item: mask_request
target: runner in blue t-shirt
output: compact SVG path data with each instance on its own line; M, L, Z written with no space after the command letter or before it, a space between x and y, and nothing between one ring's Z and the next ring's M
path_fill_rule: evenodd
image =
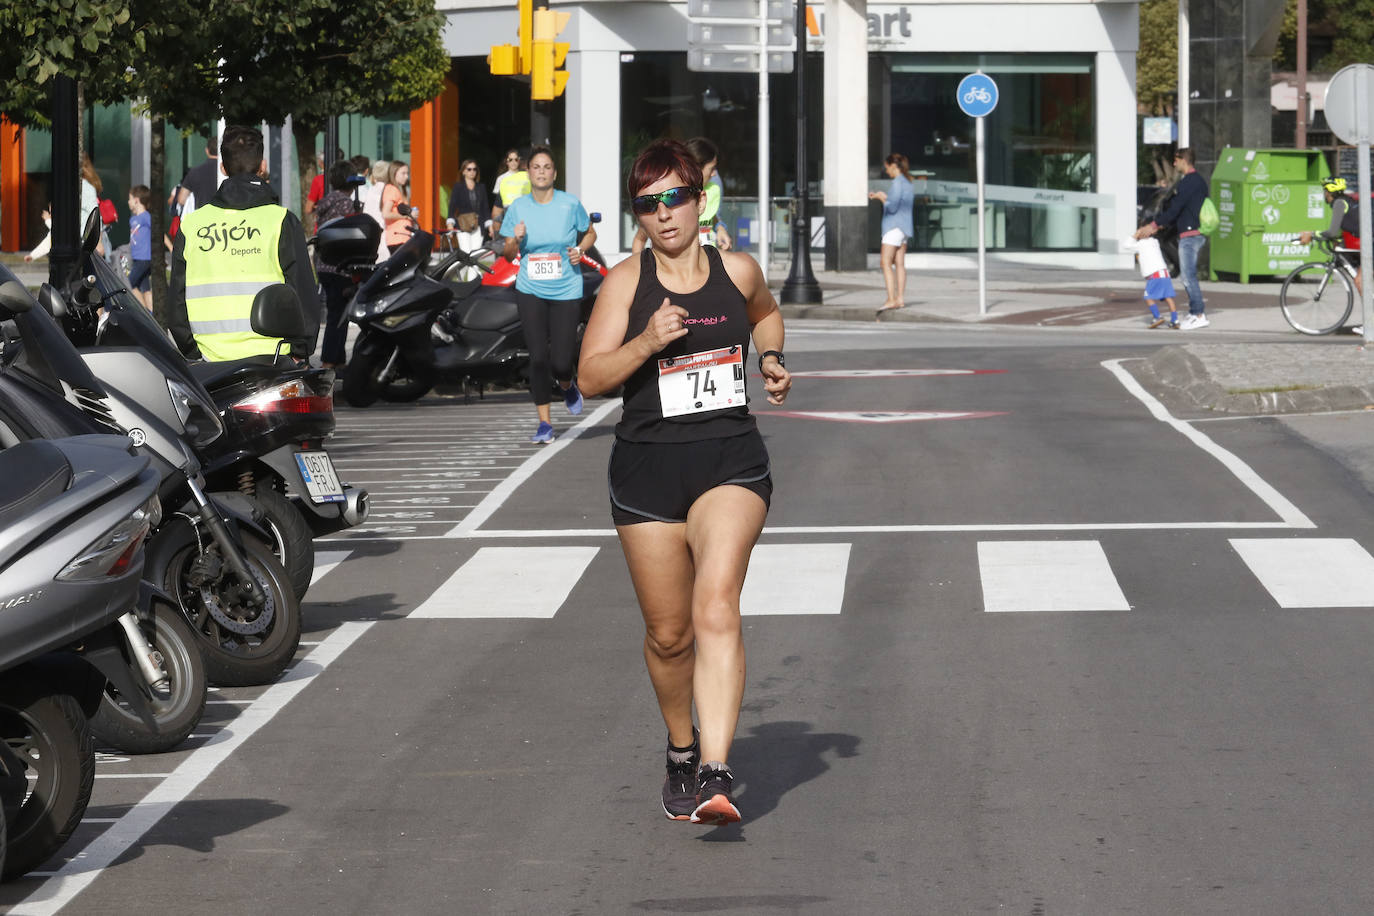
M530 358L530 386L540 423L531 441L547 443L554 439L549 405L553 394L550 380L556 380L570 414L580 414L584 401L572 378L578 343L576 337L583 288L580 264L583 251L593 245L597 237L586 210L575 196L552 188L557 173L551 153L546 147L535 147L527 164L532 192L513 201L503 215L500 233L506 239L502 255L512 260L518 255L522 258L516 282L517 305Z

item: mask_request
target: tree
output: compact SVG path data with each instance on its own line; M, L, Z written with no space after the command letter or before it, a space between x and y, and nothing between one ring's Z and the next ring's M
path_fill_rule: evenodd
M329 117L350 112L375 115L417 107L439 95L450 62L440 40L443 18L431 0L359 0L345 5L329 0L256 0L231 4L226 18L221 90L226 119L233 121L281 123L290 114L297 151L301 190L303 195L315 173L315 136Z
M1178 52L1177 46L1178 4L1188 0L1142 0L1139 9L1139 49L1137 55L1137 101L1139 114L1176 116ZM1142 184L1151 184L1163 177L1168 177L1171 170L1167 157L1167 147L1138 144L1138 181Z

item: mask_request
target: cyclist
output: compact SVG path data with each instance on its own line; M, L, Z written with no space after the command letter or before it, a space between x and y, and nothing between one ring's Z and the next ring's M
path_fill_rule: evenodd
M1359 269L1360 261L1359 218L1359 202L1347 194L1347 181L1340 177L1326 177L1322 182L1325 202L1331 209L1331 222L1328 228L1320 233L1302 232L1299 238L1302 245L1310 244L1314 237L1340 243L1343 248L1352 250L1345 253L1347 260L1356 268L1354 277L1355 287L1362 303L1362 279ZM1353 333L1363 335L1363 325L1352 328Z

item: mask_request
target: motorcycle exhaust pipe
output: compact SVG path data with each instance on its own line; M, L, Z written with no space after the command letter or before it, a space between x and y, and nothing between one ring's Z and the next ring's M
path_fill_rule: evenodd
M165 686L166 676L154 659L158 654L156 649L148 643L139 627L136 615L132 612L128 612L118 618L118 622L122 629L129 644L130 652L141 674L148 685L155 688Z
M367 519L370 509L370 501L367 489L351 487L346 485L344 488L346 497L342 507L341 517L348 527L353 527L363 523Z

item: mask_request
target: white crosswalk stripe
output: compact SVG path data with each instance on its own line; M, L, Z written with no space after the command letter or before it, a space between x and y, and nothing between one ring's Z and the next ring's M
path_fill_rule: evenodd
M1374 607L1374 559L1357 541L1341 538L1274 538L1270 539L1230 539L1231 544L1246 564L1282 608L1353 607Z
M552 618L562 605L597 553L598 547L566 546L523 546L519 547L483 547L423 603L409 614L410 618Z
M851 545L847 543L830 544L792 544L758 545L753 550L741 598L741 615L830 614L839 614L842 606Z
M993 541L978 543L978 558L984 598L984 609L989 612L1085 611L1125 611L1130 609L1100 543L1096 541Z
M341 550L317 550L315 554L315 566L312 574L311 585L315 584L326 575L336 568L350 556L353 551Z

